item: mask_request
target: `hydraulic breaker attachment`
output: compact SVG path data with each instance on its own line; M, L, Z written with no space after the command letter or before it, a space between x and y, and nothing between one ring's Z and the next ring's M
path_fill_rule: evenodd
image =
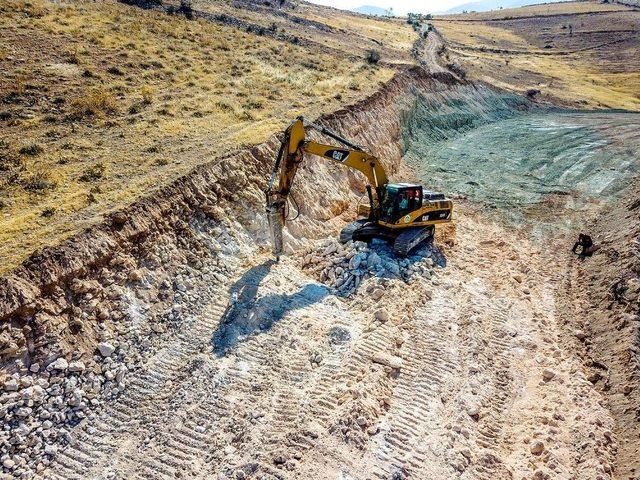
M276 192L270 191L266 191L266 210L272 246L272 251L278 260L283 251L283 230L285 219L285 206L286 200L280 199L281 195Z

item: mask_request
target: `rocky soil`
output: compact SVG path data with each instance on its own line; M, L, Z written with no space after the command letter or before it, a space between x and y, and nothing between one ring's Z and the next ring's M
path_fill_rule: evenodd
M582 353L585 374L607 401L607 405L616 421L613 431L614 436L619 439L617 479L636 479L640 474L640 407L640 319L638 315L640 294L640 260L639 253L640 223L637 210L640 205L637 184L631 188L629 198L622 202L611 216L603 216L589 225L589 233L599 240L600 249L595 256L584 261L568 263L567 268L570 273L566 278L564 287L569 293L567 300L561 304L561 312L569 334L574 337L576 346Z
M465 199L456 199L456 228L439 228L435 245L427 245L407 259L395 259L384 242L338 244L334 237L361 192L361 180L315 159L306 164L299 178L300 220L289 224L289 253L278 264L268 257L261 189L274 154L274 140L199 169L154 198L141 202L58 248L39 253L0 284L2 376L0 451L3 475L18 478L42 478L395 479L611 479L616 474L616 453L628 450L608 394L578 346L592 334L584 325L581 340L567 308L567 282L575 282L564 235L537 238L530 230L502 222ZM411 69L366 103L320 120L364 145L373 145L394 175L402 168L403 138L421 88L431 100L455 105L474 96L475 88L449 77L444 82ZM453 113L442 120L466 127L471 124ZM478 111L484 111L491 95L474 100ZM500 101L500 109L512 108L512 97Z
M320 281L337 290L340 295L347 296L358 290L359 286L369 277L399 279L409 283L416 277L430 278L433 274L435 266L444 267L447 261L436 246L430 243L420 247L407 258L400 258L395 256L391 247L385 242L374 240L372 248L363 242L349 242L345 244L341 244L332 239L325 242L318 250L314 250L304 255L302 266L303 271L310 273ZM379 291L374 296L375 300L381 295Z
M4 471L22 477L81 478L211 478L515 478L610 478L616 448L613 420L600 393L587 378L578 355L566 346L566 335L556 316L554 293L562 278L544 251L526 241L525 235L507 235L504 229L463 208L456 234L439 254L427 247L411 267L384 259L386 246L321 242L303 256L286 257L278 264L264 257L221 254L176 276L161 333L140 337L133 332L119 335L117 349L104 359L99 348L83 372L73 371L79 363L60 359L38 373L18 371L3 399L9 413ZM341 292L338 269L364 273L357 289ZM140 330L159 325L156 317L141 316ZM347 264L366 253L366 265ZM140 362L126 360L142 350ZM145 287L137 286L133 294L140 297Z
M127 365L116 357L112 358L117 347L107 342L102 342L97 346L99 353L87 364L79 360L68 361L61 357L42 370L37 362L28 367L18 364L17 371L4 383L4 394L0 398L1 406L0 415L3 421L2 442L0 457L4 473L20 478L29 478L35 473L42 473L56 456L59 448L64 448L71 439L70 431L94 411L100 409L105 401L114 400L126 387L125 376L128 370Z
M44 323L50 334L40 340L52 342L41 346L37 357L15 360L7 365L3 389L0 401L3 424L1 451L2 470L16 478L32 478L34 474L42 474L56 457L70 443L72 430L93 420L104 411L104 407L129 392L129 373L142 370L146 357L154 354L166 337L190 322L192 314L198 310L200 299L212 297L218 284L227 280L230 266L237 262L232 259L222 266L216 252L227 252L231 242L221 227L203 219L191 225L193 237L184 236L174 244L171 237L141 245L145 260L139 265L130 256L118 255L91 280L73 279L67 293L60 288L41 300L52 307L37 320ZM200 291L194 295L195 284L200 286ZM168 270L159 269L160 265L171 266Z

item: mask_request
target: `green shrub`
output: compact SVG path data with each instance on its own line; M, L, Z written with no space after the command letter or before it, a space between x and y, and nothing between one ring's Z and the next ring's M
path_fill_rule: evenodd
M41 212L41 216L47 218L53 216L56 210L55 207L47 207Z
M50 174L45 171L38 171L26 177L21 180L22 187L26 190L31 191L42 191L56 188L56 183L52 180Z
M123 73L121 69L116 66L113 66L109 68L108 67L107 72L113 75L120 76L124 75L124 71Z
M44 151L43 147L36 143L31 143L29 144L24 146L20 148L19 153L23 155L35 156L38 155Z
M111 93L103 90L96 90L85 96L76 99L73 103L72 108L71 119L79 119L88 116L98 117L107 114L113 114L117 112L117 102Z

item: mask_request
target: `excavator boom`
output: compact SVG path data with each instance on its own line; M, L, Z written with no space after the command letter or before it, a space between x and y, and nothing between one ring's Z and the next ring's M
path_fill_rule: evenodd
M347 148L342 148L306 140L306 136L303 117L298 117L285 131L285 135L270 179L268 191L275 192L286 195L288 194L296 174L298 165L302 160L305 152L314 154L337 162L358 170L362 172L373 186L378 187L386 184L388 180L385 170L377 158L365 152L358 146L354 144L323 127L311 123L307 125L342 143ZM275 180L279 169L280 173L279 185L274 189Z

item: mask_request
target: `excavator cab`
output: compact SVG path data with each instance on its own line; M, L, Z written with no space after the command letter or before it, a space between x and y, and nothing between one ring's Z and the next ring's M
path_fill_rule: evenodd
M384 197L382 201L380 216L380 220L389 223L395 223L401 218L422 207L423 201L423 190L421 185L404 183L390 184L385 185Z

